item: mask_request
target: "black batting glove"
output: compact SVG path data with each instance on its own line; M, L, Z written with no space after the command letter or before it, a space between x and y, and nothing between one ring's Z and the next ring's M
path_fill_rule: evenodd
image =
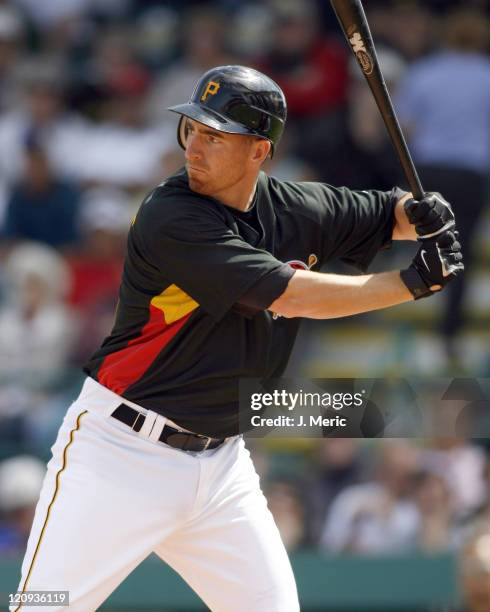
M409 221L415 227L418 237L423 240L435 237L454 227L455 223L455 218L450 203L445 200L440 193L434 192L430 192L425 194L424 198L419 201L412 199L407 200L404 204L404 208Z
M460 244L457 240L457 232L447 231L433 238L420 239L421 245L409 268L400 272L401 279L413 295L415 300L431 295L439 291L464 270L463 260Z

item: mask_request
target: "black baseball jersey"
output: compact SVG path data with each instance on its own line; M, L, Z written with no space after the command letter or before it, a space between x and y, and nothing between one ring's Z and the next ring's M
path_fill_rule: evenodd
M260 173L253 203L248 212L242 212L190 190L186 173L183 169L152 191L142 204L129 231L127 252L115 321L112 331L84 368L85 372L105 386L127 399L163 415L191 431L215 437L237 434L238 424L238 384L241 377L278 378L285 369L298 329L300 319L275 318L266 308L283 293L296 267L317 268L336 257L364 271L379 249L390 244L394 222L394 206L402 192L353 191L324 184L284 182Z

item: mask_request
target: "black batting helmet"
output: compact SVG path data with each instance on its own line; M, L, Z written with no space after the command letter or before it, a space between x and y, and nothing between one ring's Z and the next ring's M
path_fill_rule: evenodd
M272 146L271 155L281 136L285 125L287 112L285 96L280 88L272 79L252 68L235 65L215 67L207 72L197 82L189 102L168 108L168 110L182 115L178 129L178 140L181 147L185 149L185 127L183 118L188 117L219 131L228 133L252 135L269 140Z

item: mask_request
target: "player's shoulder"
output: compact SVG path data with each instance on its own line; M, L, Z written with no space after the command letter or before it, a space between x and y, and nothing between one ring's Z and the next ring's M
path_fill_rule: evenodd
M149 192L141 204L141 210L148 211L154 211L155 209L172 211L176 208L175 203L177 202L181 205L186 205L188 202L191 206L201 201L207 199L191 190L188 183L187 173L183 168L163 181Z
M269 176L265 175L267 189L277 211L291 212L296 214L310 215L322 212L325 207L338 199L339 188L334 187L328 184L314 181L290 181L281 180L273 176Z
M267 189L277 197L282 198L286 203L291 200L295 202L299 197L303 198L307 198L312 196L316 197L330 191L334 191L336 188L328 184L317 181L302 181L282 180L261 172L261 176L264 178L267 185Z
M294 207L306 197L307 197L310 190L307 186L305 188L306 183L296 181L282 180L272 175L268 175L261 171L260 176L260 180L263 187L268 193L273 200L276 207L281 207L286 208Z
M189 186L186 170L181 169L158 185L146 195L138 211L137 220L151 226L156 227L186 220L195 216L220 218L220 208L212 199L192 191Z
M311 181L304 182L284 181L269 177L268 182L269 191L277 215L292 215L308 219L317 224L331 223L336 220L352 220L362 215L367 217L371 215L377 216L381 210L396 202L396 191L362 190L353 190L345 186L334 186L326 183Z

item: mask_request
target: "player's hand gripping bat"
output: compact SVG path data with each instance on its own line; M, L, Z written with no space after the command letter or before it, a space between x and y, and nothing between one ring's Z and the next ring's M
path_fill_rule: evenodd
M367 20L360 0L331 0L332 6L340 23L351 48L359 64L371 90L400 161L410 188L415 200L421 200L424 196L424 192L393 107L391 99L381 71Z

